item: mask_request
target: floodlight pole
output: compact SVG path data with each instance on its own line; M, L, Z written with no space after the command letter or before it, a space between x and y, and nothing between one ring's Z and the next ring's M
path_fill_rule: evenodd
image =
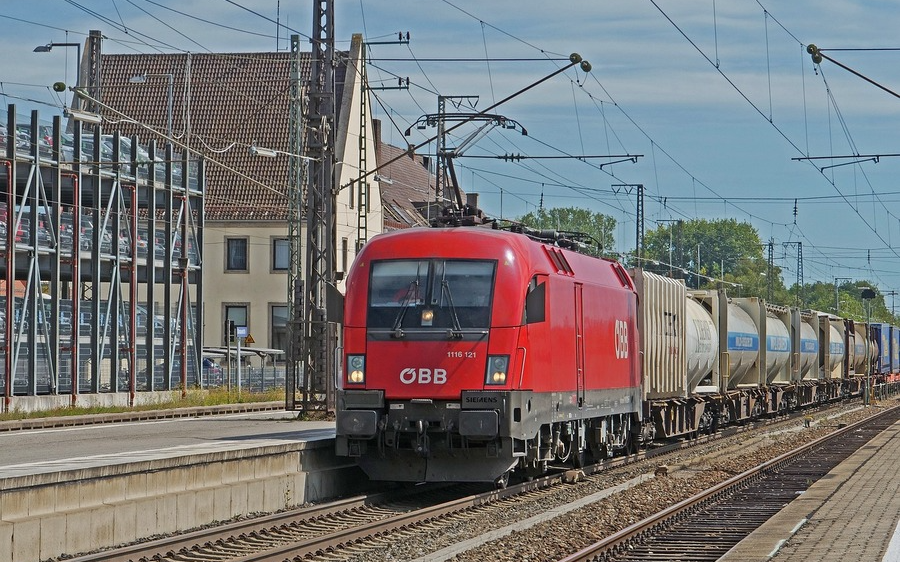
M82 86L81 85L81 43L75 42L66 42L62 43L52 42L45 45L36 46L33 50L33 52L50 52L53 47L76 47L77 51L76 80L75 88ZM73 96L73 106L75 105L77 96Z
M835 296L835 313L839 315L839 281L852 281L852 278L836 277L834 278Z
M141 84L146 83L148 78L153 77L163 77L167 78L167 136L171 140L173 132L173 105L174 83L174 73L146 73L140 75L132 76L129 80L130 83Z

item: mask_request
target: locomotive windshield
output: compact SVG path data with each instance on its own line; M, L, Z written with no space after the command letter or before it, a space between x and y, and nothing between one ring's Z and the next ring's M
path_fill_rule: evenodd
M395 260L374 262L371 271L368 328L390 330L400 336L405 331L428 331L433 329L460 334L467 330L486 330L490 325L492 290L495 272L495 261L421 259L423 260Z

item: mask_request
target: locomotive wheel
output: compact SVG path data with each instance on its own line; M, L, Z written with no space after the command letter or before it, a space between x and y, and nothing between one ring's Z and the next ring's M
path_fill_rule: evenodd
M548 465L547 461L539 461L534 465L530 465L525 468L525 478L532 479L544 475L548 470Z
M584 468L588 463L589 452L585 449L577 451L573 451L572 461L574 468L579 469Z
M628 433L627 440L625 447L626 455L633 455L638 453L639 449L637 441L632 433Z

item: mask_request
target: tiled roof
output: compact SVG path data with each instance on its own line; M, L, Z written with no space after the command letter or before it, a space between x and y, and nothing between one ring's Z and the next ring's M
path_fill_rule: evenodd
M390 145L379 143L376 148L376 156L378 164L392 160L402 155L400 159L382 168L378 175L381 188L385 230L427 225L427 220L418 212L416 204L434 200L435 178L424 165L422 156L418 155L414 157L404 154L406 150Z
M436 184L435 177L431 170L433 159L417 154L412 156L407 148L402 148L381 142L380 134L381 124L377 120L374 127L376 142L376 157L379 165L395 160L381 169L377 175L380 181L384 218L384 231L417 226L427 226L429 214L436 216L442 206L434 204Z
M288 157L267 158L251 154L248 147L253 144L282 151L289 151L289 134L290 52L264 52L260 53L146 55L102 55L100 100L128 117L115 116L110 110L99 110L105 117L104 132L119 130L124 134L138 136L141 144L154 137L153 133L129 120L146 124L162 132L166 131L168 114L168 73L173 75L173 137L207 158L205 207L207 220L287 220ZM311 72L310 53L301 53L301 83L307 83ZM340 100L345 68L340 64L335 71L336 100ZM131 77L145 74L149 75L146 83L129 83ZM158 143L164 142L163 137L155 137Z

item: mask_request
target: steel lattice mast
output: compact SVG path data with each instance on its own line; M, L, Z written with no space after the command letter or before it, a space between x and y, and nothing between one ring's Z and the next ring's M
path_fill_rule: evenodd
M306 154L309 158L309 180L306 201L307 236L304 317L302 409L307 410L333 409L334 400L334 351L337 346L336 325L328 319L328 296L335 280L335 241L334 134L335 111L334 74L334 0L314 0L312 47L312 70L308 98L308 109L304 118L306 145Z
M296 406L296 394L302 362L303 342L303 316L302 245L303 188L308 178L307 160L299 157L303 152L303 120L304 100L301 79L301 65L300 40L298 35L292 35L290 50L291 54L290 69L289 160L288 223L289 260L287 294L288 314L288 339L286 385L286 409L293 410Z

